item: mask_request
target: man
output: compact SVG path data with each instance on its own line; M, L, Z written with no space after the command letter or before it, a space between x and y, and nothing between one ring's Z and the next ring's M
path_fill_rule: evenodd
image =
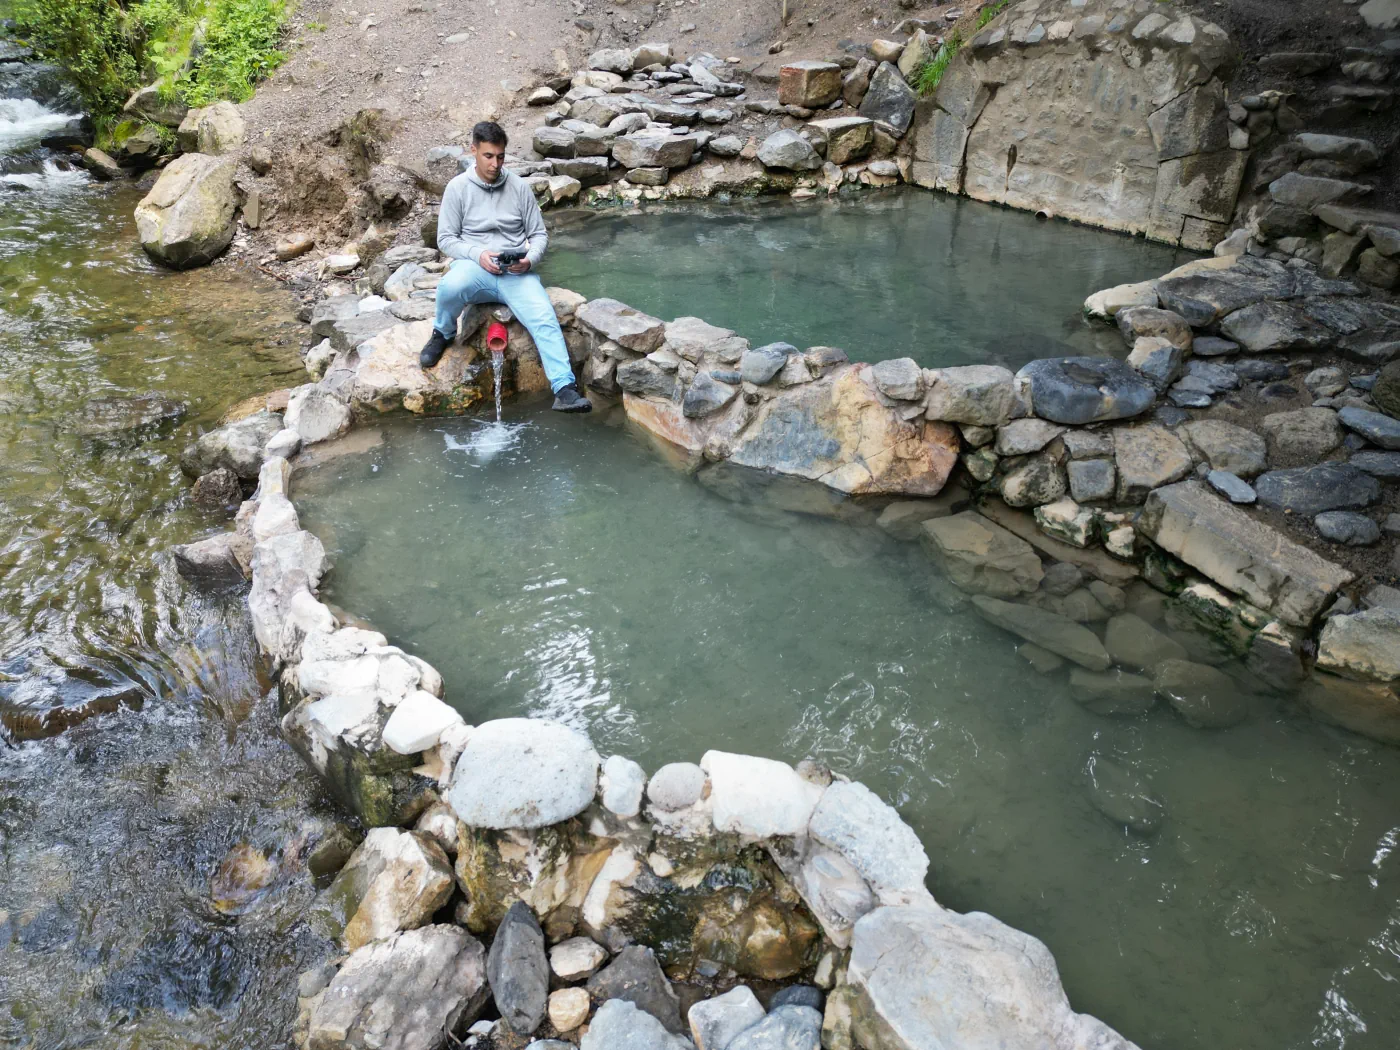
M565 412L589 412L592 406L576 385L563 335L548 297L538 276L531 271L538 265L547 245L547 232L531 189L519 176L503 169L508 136L498 123L483 120L472 128L473 167L452 179L444 193L438 225L438 249L454 260L437 287L434 329L419 358L423 369L433 368L456 336L459 315L471 303L504 303L531 334L555 395L554 410ZM503 267L499 256L504 252L524 257Z

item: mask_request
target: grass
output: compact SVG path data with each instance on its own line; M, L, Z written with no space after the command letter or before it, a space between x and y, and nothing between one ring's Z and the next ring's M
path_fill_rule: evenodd
M953 27L948 36L935 55L915 71L912 85L922 96L930 96L936 91L949 65L962 46L963 19ZM981 9L972 21L972 32L982 29L1008 6L1011 0L996 0Z

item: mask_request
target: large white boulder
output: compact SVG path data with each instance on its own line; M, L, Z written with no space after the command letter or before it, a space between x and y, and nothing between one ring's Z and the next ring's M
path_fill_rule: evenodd
M804 779L785 763L765 758L709 750L701 759L700 766L709 776L712 790L711 799L714 825L717 830L735 832L759 838L778 835L793 836L804 834L813 811L822 795L822 789Z
M558 823L582 812L593 800L597 788L600 759L586 736L560 723L541 719L510 718L486 722L476 728L459 758L446 799L463 822L473 827L531 829Z
M134 215L142 248L154 259L177 270L208 264L226 249L234 235L238 194L234 182L238 162L232 157L217 157L187 152L166 167L149 193L137 205Z

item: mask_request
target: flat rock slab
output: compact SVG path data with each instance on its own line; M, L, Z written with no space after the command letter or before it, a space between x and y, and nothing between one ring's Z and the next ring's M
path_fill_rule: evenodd
M586 736L560 723L544 720L516 718L486 722L474 729L459 759L445 800L468 826L495 829L531 829L558 823L582 812L593 800L596 791L600 760Z
M1158 694L1168 701L1187 723L1195 728L1227 728L1243 722L1248 714L1248 702L1238 682L1215 668L1182 659L1166 660L1155 669L1153 677Z
M1387 450L1400 450L1400 420L1382 413L1353 407L1348 407L1340 410L1337 417L1342 425L1360 435L1373 444Z
M1110 656L1093 632L1065 616L1032 606L1008 602L980 595L972 599L973 606L987 621L1092 671L1105 671L1111 664Z
M1346 464L1324 463L1315 465L1268 472L1256 478L1255 487L1259 501L1265 505L1311 517L1330 510L1355 509L1369 506L1380 497L1380 484L1375 478Z
M665 324L658 319L645 314L614 299L603 298L590 301L577 309L576 318L603 337L637 353L647 354L657 349L665 339Z
M1151 382L1126 364L1111 358L1076 357L1043 359L1030 362L1016 374L1030 380L1032 406L1036 415L1065 425L1081 425L1093 422L1135 417L1150 408L1156 397L1156 391Z
M1293 626L1307 627L1353 574L1286 538L1275 529L1248 516L1195 482L1187 481L1157 489L1149 496L1137 526L1144 535L1224 588L1238 594Z
M886 907L870 912L855 925L848 976L859 993L853 1006L854 1034L863 1046L886 1048L945 1047L961 1050L1002 1050L1006 1048L1137 1050L1136 1046L1092 1016L1074 1013L1069 1004L1051 954L1041 942L982 913L960 915L949 910L911 907Z

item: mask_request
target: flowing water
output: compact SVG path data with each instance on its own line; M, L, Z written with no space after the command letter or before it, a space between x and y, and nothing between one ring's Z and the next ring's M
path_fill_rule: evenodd
M1084 325L1079 310L1086 295L1115 284L1156 277L1193 256L1156 244L931 193L882 191L842 200L795 205L785 200L722 204L691 204L573 214L550 221L551 245L543 264L544 280L593 297L611 296L666 320L689 314L737 331L755 344L782 340L801 347L835 344L865 362L908 355L927 367L993 362L1015 369L1032 359L1066 352L1123 354L1122 340L1112 330Z
M274 731L242 598L206 599L188 593L171 568L165 549L227 526L227 515L194 507L176 462L179 450L237 400L299 381L295 303L274 283L222 271L160 272L139 252L131 214L142 192L128 184L99 185L33 144L68 118L27 99L0 101L0 210L0 661L0 954L0 1047L273 1047L283 1044L294 1008L295 974L326 949L295 922L312 890L298 859L307 834L335 813ZM223 856L240 842L271 853L278 877L246 915L221 915L211 906L209 881Z

